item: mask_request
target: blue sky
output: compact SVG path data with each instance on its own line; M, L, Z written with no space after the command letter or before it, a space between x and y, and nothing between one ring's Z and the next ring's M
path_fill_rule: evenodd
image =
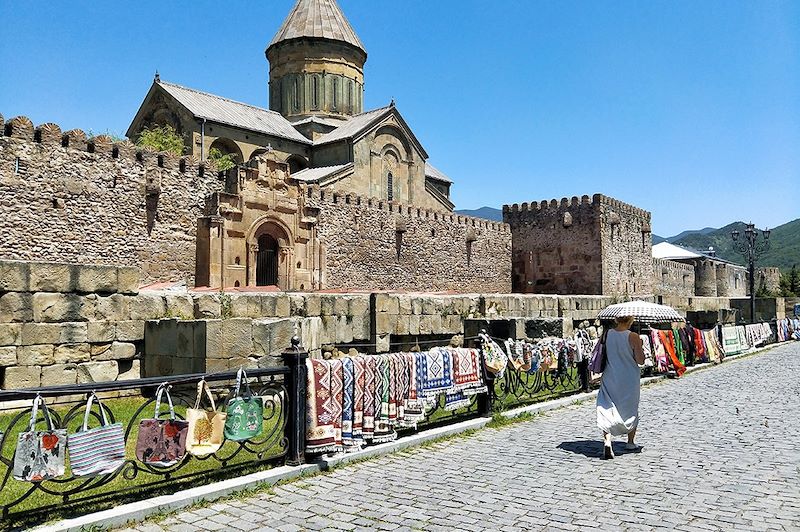
M602 192L652 211L654 232L667 236L688 229L723 225L735 219L751 220L760 226L776 226L800 215L800 1L614 1L338 0L369 52L366 73L366 108L385 105L392 97L431 156L431 162L454 179L453 198L460 209ZM26 114L37 124L54 122L66 128L124 133L158 69L163 79L266 107L268 68L263 50L292 6L293 0L161 2L77 1L54 3L0 2L0 111L6 118Z

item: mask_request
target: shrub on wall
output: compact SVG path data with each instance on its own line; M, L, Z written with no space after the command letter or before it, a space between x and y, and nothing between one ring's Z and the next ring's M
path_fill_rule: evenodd
M172 126L168 125L163 126L156 126L142 130L137 141L137 145L157 151L163 151L172 153L176 155L183 155L185 147L183 139Z

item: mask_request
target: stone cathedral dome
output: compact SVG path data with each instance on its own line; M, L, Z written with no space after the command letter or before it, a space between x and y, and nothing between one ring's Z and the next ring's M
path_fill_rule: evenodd
M364 67L367 57L365 48L335 0L298 0L294 7L266 49L266 55L270 65L270 109L279 112L293 122L313 116L322 116L332 118L345 118L363 112Z

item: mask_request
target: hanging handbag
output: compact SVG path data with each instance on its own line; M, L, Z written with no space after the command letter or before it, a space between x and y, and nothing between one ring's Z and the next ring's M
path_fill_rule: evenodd
M37 394L33 402L28 431L19 433L14 457L13 476L16 480L38 482L55 478L64 474L65 468L65 455L67 440L67 429L54 429L46 404L41 396ZM47 430L35 431L39 403L41 403Z
M592 351L590 359L589 368L590 371L595 374L602 374L605 368L607 356L605 343L606 335L605 330Z
M187 421L176 419L174 408L169 392L169 385L163 384L157 389L156 396L154 419L141 419L135 450L136 458L143 463L159 467L169 467L179 462L186 454L186 442L189 425ZM165 420L159 419L162 394L165 394L168 402L170 418Z
M487 335L481 334L482 344L484 359L484 363L487 370L496 375L501 376L506 368L508 362L508 358L499 346Z
M223 444L226 413L218 411L209 387L205 380L198 382L195 407L187 410L186 418L189 423L186 449L189 454L199 457L203 457L218 451ZM201 399L204 393L209 399L212 406L210 411L200 408Z
M79 432L68 435L68 443L71 469L74 476L79 477L99 476L116 472L125 462L125 446L122 423L109 423L105 409L97 396L92 391L87 400L82 428ZM88 425L92 404L96 400L101 414L102 426L88 430Z
M224 429L224 435L226 439L234 441L242 441L254 438L261 434L263 426L263 401L261 397L252 395L246 373L241 367L237 374L237 381L234 396L228 403L226 410L226 419ZM240 395L242 380L244 380L245 388L245 395Z

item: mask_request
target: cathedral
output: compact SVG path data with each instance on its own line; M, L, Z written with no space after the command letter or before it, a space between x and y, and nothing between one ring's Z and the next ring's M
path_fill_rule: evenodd
M428 163L428 154L393 102L380 108L364 111L364 68L367 58L365 47L334 0L299 0L265 50L270 67L269 86L269 110L161 80L157 75L126 135L135 141L144 129L155 126L171 125L184 138L187 153L205 161L212 148L230 156L240 165L266 153L286 165L293 180L327 189L409 204L431 210L453 211L454 206L450 199L450 179Z

